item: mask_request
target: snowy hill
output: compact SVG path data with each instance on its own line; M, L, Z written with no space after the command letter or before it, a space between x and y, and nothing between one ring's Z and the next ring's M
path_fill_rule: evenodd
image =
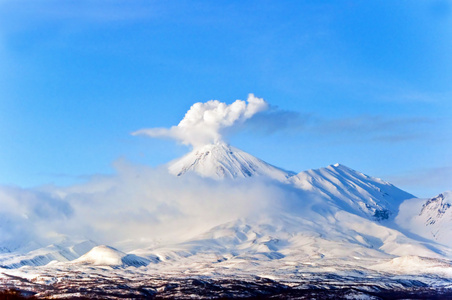
M189 172L194 172L204 177L209 177L217 179L228 178L239 178L255 176L265 176L282 181L295 174L294 173L282 170L267 163L245 152L221 142L215 144L211 144L196 148L192 152L177 160L170 163L169 168L170 173L179 176Z
M122 266L120 265L140 267L148 265L151 260L144 258L131 254L127 254L112 247L104 245L100 245L93 248L87 253L72 262L78 264L85 264L99 266Z

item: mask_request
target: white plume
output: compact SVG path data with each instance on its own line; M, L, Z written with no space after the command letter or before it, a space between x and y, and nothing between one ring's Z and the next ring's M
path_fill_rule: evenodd
M211 100L204 103L199 102L192 105L178 125L170 128L156 128L142 129L132 133L134 135L146 135L152 137L168 137L179 141L185 144L189 144L195 147L217 142L222 141L222 130L229 127L242 123L257 113L268 109L268 104L264 99L255 97L254 94L249 94L247 101L237 100L230 105L216 100Z

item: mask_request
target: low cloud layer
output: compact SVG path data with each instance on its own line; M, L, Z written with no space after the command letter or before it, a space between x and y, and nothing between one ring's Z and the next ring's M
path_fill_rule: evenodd
M277 183L262 178L229 180L220 181L194 176L175 177L169 174L166 169L156 169L132 164L125 161L120 161L115 164L117 174L109 176L97 176L83 184L66 187L47 186L36 189L24 189L16 187L0 186L0 246L14 250L29 245L45 245L62 242L66 239L78 241L90 239L98 243L112 245L124 250L151 246L157 242L176 242L188 239L204 232L214 226L241 218L260 216L278 211L284 206L282 201L289 201L294 198L293 191Z
M178 125L170 128L156 128L142 129L132 133L134 135L145 135L156 138L171 138L188 145L195 147L211 143L222 141L224 131L233 127L241 124L258 113L267 110L269 106L264 99L255 97L253 94L249 94L247 101L237 100L230 105L216 100L211 100L204 103L199 102L192 105Z

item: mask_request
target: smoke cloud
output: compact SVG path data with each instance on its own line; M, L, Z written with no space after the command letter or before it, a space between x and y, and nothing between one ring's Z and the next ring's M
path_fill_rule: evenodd
M268 109L268 104L264 99L256 97L250 93L246 101L238 100L229 105L217 100L211 100L204 103L199 102L192 105L178 125L170 128L156 128L142 129L132 133L134 135L145 135L156 138L171 138L188 145L195 147L217 142L222 141L224 130L240 124L260 112Z

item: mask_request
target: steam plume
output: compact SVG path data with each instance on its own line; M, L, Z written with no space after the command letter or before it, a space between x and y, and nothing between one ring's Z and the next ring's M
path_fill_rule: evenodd
M256 114L269 108L268 103L261 98L257 98L253 94L249 94L247 101L237 100L230 105L216 100L211 100L204 103L199 102L192 105L178 125L170 128L156 128L142 129L132 133L134 135L146 135L152 137L159 138L166 137L174 139L188 145L195 147L211 143L222 141L223 129L242 123Z

